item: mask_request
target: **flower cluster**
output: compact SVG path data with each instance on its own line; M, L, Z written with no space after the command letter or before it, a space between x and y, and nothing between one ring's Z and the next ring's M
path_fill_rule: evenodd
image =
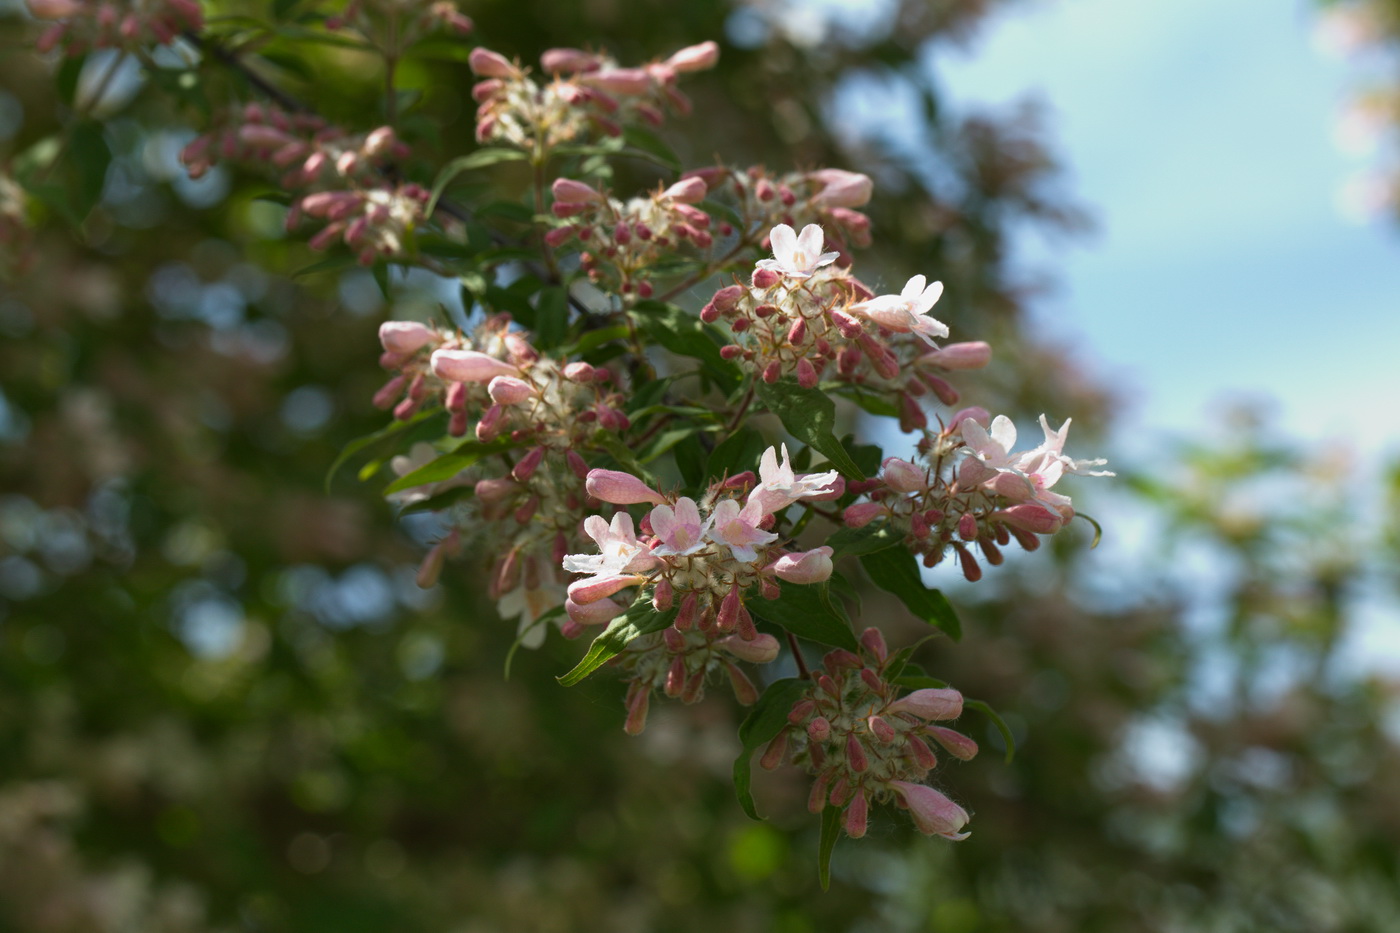
M40 34L35 47L43 53L62 45L65 56L76 57L95 49L112 48L131 51L154 45L170 45L184 30L197 31L203 28L204 18L200 4L194 0L27 0L30 12L38 19L55 21Z
M949 328L929 314L942 292L941 283L929 284L922 274L911 278L899 295L877 295L837 264L838 252L824 250L824 230L812 223L799 233L782 223L770 232L773 257L758 261L750 287L736 284L720 289L700 314L705 322L726 321L737 340L722 351L727 358L744 360L769 384L791 374L803 387L815 387L830 367L837 379L894 393L898 397L902 428L912 430L926 426L927 418L916 400L931 391L945 404L955 404L959 395L939 372L980 367L990 360L990 348L984 343L964 343L938 348L933 338L947 336ZM905 334L913 335L919 342L897 339Z
M878 629L868 627L861 636L861 655L840 648L827 654L807 693L790 710L787 726L770 743L759 765L771 770L787 759L804 766L815 778L809 798L809 810L818 814L828 805L844 810L843 828L854 839L865 835L870 803L891 802L908 809L919 831L955 840L966 838L962 828L970 818L964 809L923 782L938 763L930 739L959 759L969 760L978 753L976 742L961 733L934 723L958 718L963 709L963 697L956 689L921 688L902 697L895 680L903 663L894 662Z
M326 19L324 24L331 30L350 29L371 40L385 32L393 35L399 48L405 47L438 30L447 30L464 36L474 28L471 19L462 13L451 0L351 0L341 12Z
M504 618L519 617L523 644L533 648L542 642L545 629L534 625L542 614L564 603L563 576L559 568L567 551L579 543L578 530L587 498L583 481L589 470L580 452L594 449L599 431L620 432L630 425L612 371L583 362L564 363L542 355L530 344L527 333L513 328L508 315L498 315L481 324L470 337L416 322L390 321L380 327L381 365L397 372L376 394L374 403L404 421L437 404L449 412L448 434L454 438L472 434L477 444L490 444L500 459L485 460L456 475L402 493L402 503L427 500L460 486L473 486L473 505L451 517L456 528L429 553L419 583L432 584L445 558L460 549L463 536L480 535L492 542L487 550L496 557L489 590ZM431 447L394 464L401 477L437 458Z
M788 552L773 528L777 515L798 501L837 499L844 491L844 481L837 473L795 474L785 445L781 456L771 447L762 455L758 477L748 472L714 482L699 502L687 497L667 498L630 473L597 469L588 472L587 492L596 499L617 505L652 504L639 537L630 514L618 510L609 522L592 515L583 527L598 547L598 554L569 554L563 559L564 570L585 575L569 585L566 612L577 626L604 624L624 612L632 601L612 598L634 587L643 587L657 611L677 610L667 636L635 642L621 663L632 675L633 690L629 694L629 729L639 732L645 720L645 696L655 689L693 701L702 695L705 676L716 666L713 645L747 660L772 660L777 648L758 632L746 602L754 592L766 600L780 598L782 582L804 584L824 581L832 574L832 548L823 546L803 552ZM753 695L736 678L736 691L742 700Z
M623 202L612 198L586 184L569 179L557 179L552 186L554 216L570 220L546 234L546 243L556 248L576 237L589 249L580 256L581 265L593 283L614 286L622 293L650 297L653 285L645 278L651 269L686 243L706 251L714 244L711 216L695 205L706 197L707 187L702 179L692 176L646 196ZM733 233L733 228L721 223L718 231L723 237Z
M314 114L285 111L272 105L250 103L227 116L220 127L198 136L183 149L181 159L191 177L200 178L220 159L255 168L271 166L283 171L279 181L286 190L304 189L319 184L328 185L363 184L377 180L379 171L386 162L407 157L409 150L386 125L365 133L351 133Z
M965 577L975 582L983 573L969 546L975 543L988 563L998 565L1004 560L1000 549L1014 539L1027 551L1039 547L1039 535L1052 535L1075 515L1069 498L1051 489L1065 473L1084 473L1091 476L1112 476L1111 472L1089 469L1106 464L1105 460L1075 460L1063 454L1070 420L1053 432L1042 414L1043 443L1027 452L1011 453L1017 437L1014 424L1003 415L991 420L983 409L961 410L943 432L928 438L921 446L926 461L923 465L892 457L885 460L879 478L852 485L853 490L865 494L868 500L847 507L843 517L849 527L861 527L880 519L905 536L905 544L930 567L940 562L950 548L957 554Z
M340 239L356 254L360 265L370 265L379 259L396 259L411 254L410 237L426 218L426 209L431 197L427 190L414 183L346 190L317 192L307 195L296 202L288 216L288 225L294 225L304 216L325 224L308 242L312 249L324 250Z
M485 47L474 49L468 61L473 72L483 79L473 87L473 97L478 103L476 137L481 142L497 142L526 149L550 148L579 139L595 131L611 136L620 135L624 121L637 117L659 126L667 106L682 114L690 112L690 101L675 87L679 74L710 69L718 59L718 46L710 41L678 51L665 60L636 67L622 67L603 54L565 48L547 50L541 57L542 70L552 77L546 84L532 79L527 70Z

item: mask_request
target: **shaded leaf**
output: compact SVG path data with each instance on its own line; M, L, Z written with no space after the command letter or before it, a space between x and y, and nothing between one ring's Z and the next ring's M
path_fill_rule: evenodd
M653 608L649 599L640 599L625 613L612 621L604 632L595 638L587 653L572 670L557 679L563 686L572 686L580 682L608 661L622 652L630 642L643 635L660 631L670 626L678 611L674 608L665 612L658 612Z
M833 400L819 389L803 389L794 379L786 378L770 385L760 379L754 383L758 397L767 408L779 417L787 431L796 438L824 455L831 464L849 479L864 479L865 475L834 434L835 420L835 405Z
M770 684L749 712L738 732L742 749L734 764L733 773L736 794L743 809L751 819L760 820L751 792L752 757L755 751L769 743L789 724L787 717L792 707L810 686L810 681L798 678L786 678Z
M430 198L424 214L431 215L447 186L460 174L505 161L521 161L527 158L523 151L501 147L487 147L450 161L439 171L432 185Z
M873 582L879 587L897 596L916 617L943 630L956 641L961 639L960 622L951 605L939 590L928 588L923 582L917 560L911 552L901 547L889 548L862 555L859 560Z
M798 636L827 645L859 652L859 645L845 612L838 601L832 599L827 586L823 584L803 584L783 583L780 596L777 600L750 599L745 603L750 613Z
M882 522L868 525L858 528L843 527L830 536L825 543L833 549L833 559L845 555L859 556L878 552L902 543L904 537Z
M821 830L818 855L818 867L820 884L823 891L829 890L830 880L830 862L835 845L842 831L842 810L829 804L823 810L821 820Z
M1013 760L1015 751L1015 742L1013 734L1003 719L990 705L983 701L964 698L964 709L974 709L988 716L1001 735L1006 745L1006 756L1005 761L1009 764Z

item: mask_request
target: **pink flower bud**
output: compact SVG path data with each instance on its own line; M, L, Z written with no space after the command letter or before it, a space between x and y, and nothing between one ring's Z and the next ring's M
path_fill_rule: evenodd
M783 581L801 584L815 583L829 579L833 571L832 555L834 550L826 545L801 553L783 555L768 568Z
M939 726L930 725L925 727L924 732L952 755L962 760L971 760L978 752L978 746L976 742L967 736L950 728Z
M855 795L846 811L843 823L845 831L851 838L856 839L862 838L866 834L868 823L868 801L864 791L859 791Z
M595 87L613 93L623 95L637 95L647 93L654 85L653 77L645 70L640 68L610 68L588 74L581 79L591 87Z
M674 53L666 60L665 64L674 71L683 73L710 69L716 65L719 55L719 49L716 43L712 41L707 41L702 43L684 48Z
M379 327L379 340L386 351L402 354L410 354L437 340L438 336L434 330L419 322L403 321L386 321Z
M813 206L820 208L853 208L862 206L870 201L873 189L873 183L869 177L863 174L832 168L828 168L809 173L807 178L822 186L820 191L812 198Z
M882 743L887 744L893 741L897 734L895 729L885 720L878 716L870 716L867 720L867 724L875 738Z
M576 581L568 586L568 597L580 605L587 605L614 594L623 589L645 582L646 577L633 574L612 574L590 577Z
M525 482L536 471L543 460L546 452L544 447L536 446L517 462L512 471L513 478L518 482Z
M598 56L579 49L571 48L553 48L545 51L541 56L541 65L544 71L551 74L573 73L596 70L599 66Z
M908 752L912 757L917 766L925 772L934 770L937 766L937 757L927 743L916 736L911 736L906 747Z
M991 346L984 341L953 343L925 354L917 359L917 365L926 366L934 366L949 370L971 370L985 367L991 360Z
M885 508L881 503L858 503L848 507L843 514L843 521L848 527L855 528L862 527L884 514Z
M928 487L928 476L927 471L909 462L898 458L892 457L885 460L882 467L881 478L888 487L898 492L909 493L920 491Z
M731 285L717 291L713 297L712 302L716 309L722 313L728 313L733 310L744 293L743 287L739 285Z
M565 178L558 178L553 183L551 191L556 202L561 202L567 204L584 204L601 202L604 198L601 193L585 183Z
M978 582L982 577L983 573L973 554L966 548L959 545L955 548L965 578L970 582Z
M431 369L435 375L444 380L464 382L488 382L496 376L519 376L519 370L510 364L481 352L469 350L441 350L435 350L431 357Z
M470 53L468 64L473 73L479 76L491 78L512 78L518 76L518 70L510 61L500 54L479 46Z
M475 429L475 434L478 440L483 443L488 443L496 438L499 434L502 423L504 421L506 409L498 404L492 404L483 414Z
M910 713L926 720L944 720L955 719L961 714L963 707L963 697L957 690L942 688L928 688L915 691L896 701L886 708L888 713Z
M919 373L919 379L933 391L940 401L950 406L956 404L959 400L960 396L956 389L944 379L927 373Z
M582 625L588 626L605 624L626 611L625 606L609 598L605 597L586 604L580 604L570 599L566 599L565 606L566 613L570 619Z
M762 378L765 383L772 384L776 383L781 377L781 362L775 358L767 364L762 372Z
M755 639L745 640L735 634L717 640L715 644L722 649L742 660L757 664L771 663L778 655L781 648L778 641L773 635L759 634Z
M589 382L595 379L596 371L593 366L585 362L581 362L568 363L563 370L565 378L579 382Z
M888 657L888 648L881 632L873 627L868 627L861 633L860 640L863 646L879 661L883 662Z
M781 765L787 750L787 738L788 734L786 729L777 735L768 745L758 764L765 770L772 771Z
M537 395L535 388L527 382L517 377L504 375L493 377L488 386L488 392L493 401L503 405L515 405Z
M594 469L588 473L586 481L586 490L588 494L604 502L620 505L647 503L658 505L666 504L665 498L645 484L642 480L625 472L600 469Z
M674 597L674 591L671 583L664 579L656 583L653 592L652 605L659 612L670 610ZM668 633L675 629L667 629Z
M1034 504L1024 503L991 513L990 517L1018 529L1036 534L1053 534L1063 526L1063 520L1059 514Z
M751 281L754 288L761 290L766 290L771 288L779 282L782 277L779 272L765 268L759 268L754 271Z
M810 361L806 357L799 359L796 369L797 380L800 386L809 389L816 387L819 381L819 376L816 370Z
M808 808L811 813L816 814L821 813L826 804L830 776L830 772L823 772L816 777L809 795Z
M637 736L644 731L649 704L650 690L638 690L628 703L628 713L624 726L624 731L629 735Z
M406 380L403 375L397 375L388 381L375 395L372 400L375 407L384 410L393 406L403 393Z
M66 19L75 15L83 9L83 5L75 0L28 0L28 8L35 18L43 20L58 19Z
M978 532L978 524L975 516L970 513L964 513L959 519L957 523L957 531L959 535L963 540L968 541L974 540L977 536Z
M694 204L704 200L708 191L707 187L702 179L694 177L681 179L662 192L658 199L675 201L684 204Z
M820 743L825 742L829 739L831 732L831 724L827 718L819 716L813 719L808 723L807 730L809 737L811 741Z
M725 661L725 667L728 675L737 701L744 706L751 706L757 702L759 694L756 688L746 675L736 666L731 662Z
M868 769L868 760L863 745L857 738L854 732L847 735L845 746L847 761L851 770L857 773L861 773Z
M366 137L363 150L367 156L376 157L388 153L393 147L396 138L391 127L382 126L369 133Z
M958 832L970 819L965 810L931 787L895 780L889 783L903 805L908 808L917 828L926 835L940 835L956 841L966 838L967 834Z

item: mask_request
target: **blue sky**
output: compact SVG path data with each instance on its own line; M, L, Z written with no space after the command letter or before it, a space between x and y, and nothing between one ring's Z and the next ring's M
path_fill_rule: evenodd
M1313 39L1316 9L1304 0L1059 0L1032 3L995 19L965 53L943 53L931 66L960 105L1004 104L1032 95L1048 104L1051 139L1071 172L1072 189L1097 217L1099 233L1078 246L1025 249L1026 263L1053 270L1063 287L1037 307L1038 326L1083 341L1091 359L1134 401L1120 442L1136 452L1150 450L1164 433L1192 432L1208 422L1217 402L1239 396L1276 398L1280 424L1289 434L1316 441L1353 443L1362 454L1400 453L1400 374L1400 229L1347 219L1337 203L1345 179L1367 163L1338 149L1333 132L1342 106L1360 79L1354 64L1324 55Z

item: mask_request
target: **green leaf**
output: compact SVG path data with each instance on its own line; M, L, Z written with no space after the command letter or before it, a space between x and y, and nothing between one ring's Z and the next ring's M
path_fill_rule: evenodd
M1073 517L1083 519L1091 524L1094 529L1094 536L1089 548L1093 549L1097 547L1102 537L1103 530L1099 522L1087 514L1076 511Z
M801 637L827 645L844 648L858 653L860 648L845 612L838 601L832 599L828 587L823 584L803 584L783 583L780 596L777 600L750 599L745 602L751 614Z
M641 126L631 125L624 128L623 140L650 160L679 173L681 166L679 158L669 146L656 134Z
M900 413L896 405L884 398L871 393L853 385L845 385L834 390L844 397L850 400L864 411L878 417L898 418Z
M70 155L76 174L72 205L75 215L80 219L87 216L100 200L112 157L100 123L85 120L74 125L71 131L70 144Z
M627 612L613 620L605 631L596 638L584 658L570 671L557 679L563 686L572 686L580 682L608 661L622 652L630 642L643 635L661 631L671 625L678 611L674 608L665 612L658 612L653 608L649 599L638 599Z
M742 378L739 369L730 361L724 359L720 353L720 344L697 316L688 313L674 305L653 301L640 301L634 306L633 316L648 336L671 352L700 361L703 371L714 380L725 394L731 393L739 384Z
M946 632L954 641L961 640L961 629L959 619L950 604L939 590L926 587L922 579L917 560L910 551L901 548L888 548L861 556L860 561L873 582L879 587L897 596L914 615Z
M809 680L787 677L770 684L754 705L740 727L738 733L742 748L741 752L734 762L733 773L736 794L743 809L751 819L760 820L751 792L752 757L754 752L774 739L789 724L787 717L793 706L812 684Z
M324 489L329 495L332 482L338 471L356 454L376 443L399 433L431 417L440 414L440 410L421 411L405 422L396 420L386 427L380 430L353 440L346 445L329 468L324 481Z
M696 434L702 428L697 425L691 424L668 429L661 432L648 442L645 448L638 453L639 462L649 463L663 455L682 441Z
M673 449L673 458L680 474L687 487L692 490L700 490L705 484L707 478L705 472L706 452L697 435L692 435L678 442Z
M506 161L524 161L527 157L523 151L499 147L481 148L470 154L452 160L440 170L434 181L425 214L431 215L446 188L459 174Z
M654 475L642 465L634 453L615 433L600 428L593 436L592 443L606 451L625 471L633 474L650 485L655 486L657 481Z
M756 468L761 456L768 446L766 439L755 428L742 427L723 439L710 454L705 470L708 476L715 480Z
M567 287L549 287L540 291L536 302L533 331L534 345L541 350L548 350L554 348L562 341L568 329L569 317L569 303Z
M974 709L989 717L1003 738L1007 749L1005 761L1010 764L1014 758L1015 748L1015 742L1014 737L1010 729L1002 718L990 705L983 701L964 698L964 709Z
M859 480L866 477L834 434L835 420L835 405L833 400L819 389L803 389L794 379L786 378L771 385L760 379L754 383L759 398L767 408L778 416L789 433L826 456L829 462L848 478Z
M871 524L858 528L843 527L835 532L825 543L833 548L833 559L845 555L861 556L885 550L901 543L904 537L894 531L885 522Z
M818 859L819 882L823 891L829 890L830 880L830 862L835 845L842 831L842 810L829 804L822 811Z
M486 444L472 440L461 443L452 453L442 455L405 475L399 477L385 488L384 494L388 495L408 489L450 479L458 475L461 471L474 465L485 457L511 449L518 445L506 437Z
M620 324L610 327L606 327L586 332L566 351L562 351L564 355L569 356L586 354L605 344L615 340L626 340L631 330L625 325Z

